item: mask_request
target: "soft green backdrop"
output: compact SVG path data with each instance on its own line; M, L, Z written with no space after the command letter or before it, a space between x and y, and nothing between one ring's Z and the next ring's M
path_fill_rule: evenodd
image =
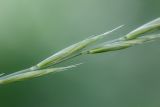
M160 16L160 0L0 0L0 72L11 73L31 66L51 55L55 52L92 35L102 33L125 23L125 27L112 35L108 38L113 38L121 36L141 25ZM0 86L0 107L160 107L160 41L156 41L156 42L143 45L120 51L97 55L80 57L62 64L64 65L68 65L76 63L83 62L84 64L74 69L59 73L21 82Z

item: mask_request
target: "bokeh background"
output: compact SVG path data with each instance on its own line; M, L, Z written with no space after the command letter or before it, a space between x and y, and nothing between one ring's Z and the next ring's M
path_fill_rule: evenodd
M112 29L120 25L125 24L123 28L109 36L106 40L122 36L137 27L160 16L160 1L158 0L0 0L0 72L11 73L31 66L51 55L59 50L90 36L95 34L99 34ZM0 86L0 107L159 107L160 105L160 49L160 41L149 43L124 50L102 54L86 56L80 57L62 64L61 66L68 65L76 63L83 62L84 64L74 69L52 75L6 85Z

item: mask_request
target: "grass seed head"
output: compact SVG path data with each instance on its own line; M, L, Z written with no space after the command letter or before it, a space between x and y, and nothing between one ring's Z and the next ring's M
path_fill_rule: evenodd
M134 39L138 37L142 34L146 33L150 31L160 29L160 18L158 18L154 20L146 24L145 24L138 28L132 31L125 36L125 39L128 40Z

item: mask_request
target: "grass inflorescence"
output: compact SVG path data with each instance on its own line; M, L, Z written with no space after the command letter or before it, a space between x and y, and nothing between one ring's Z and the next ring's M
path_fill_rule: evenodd
M79 42L68 47L56 53L51 56L40 62L34 66L30 67L30 68L19 71L6 75L4 73L0 74L0 84L3 84L10 83L23 80L37 77L52 73L54 73L62 71L75 67L80 64L70 65L72 66L61 67L55 68L54 65L61 63L72 58L77 57L81 55L90 54L88 55L94 54L107 52L111 51L115 51L125 49L133 46L142 44L147 42L156 40L160 38L160 34L155 34L156 30L160 30L160 18L158 18L141 26L125 35L119 38L113 40L107 41L103 42L105 43L96 44L92 44L100 39L102 39L109 34L117 30L123 26L120 26L114 29L104 33L96 36L92 36ZM92 46L94 48L87 48L88 46ZM149 32L153 33L154 34L148 34Z

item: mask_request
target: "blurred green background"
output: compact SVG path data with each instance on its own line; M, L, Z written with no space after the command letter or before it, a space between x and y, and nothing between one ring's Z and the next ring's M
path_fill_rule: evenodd
M137 27L160 16L160 0L0 0L0 72L10 73L32 66L55 52L92 35L102 33L125 23L125 25L122 29L112 34L108 39L122 36ZM88 56L80 57L62 64L64 65L68 65L76 63L83 62L84 64L74 69L59 73L21 82L0 86L0 107L159 107L160 105L160 56L160 41L155 41L157 42L149 43L120 51Z

